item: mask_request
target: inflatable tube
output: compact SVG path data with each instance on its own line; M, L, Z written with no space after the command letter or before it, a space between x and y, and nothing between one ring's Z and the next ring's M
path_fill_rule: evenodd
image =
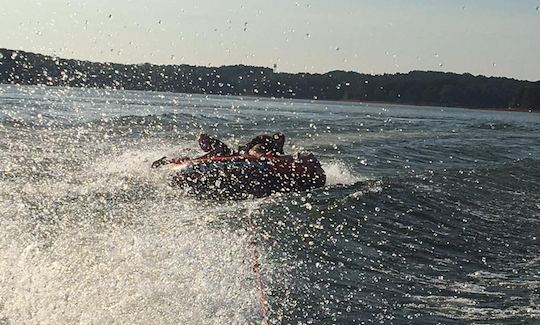
M307 155L267 157L239 156L225 156L200 159L189 159L168 165L173 173L172 183L187 189L191 193L198 197L209 198L243 199L253 197L263 197L278 192L304 191L325 186L326 176L319 162L311 153Z

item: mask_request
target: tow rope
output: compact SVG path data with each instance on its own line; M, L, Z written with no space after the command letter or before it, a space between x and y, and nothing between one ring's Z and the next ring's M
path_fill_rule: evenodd
M267 311L267 304L266 295L264 289L261 272L259 260L259 255L256 246L255 233L255 229L254 224L252 218L252 212L250 208L248 211L248 238L249 244L252 248L251 252L252 258L253 267L253 271L256 277L256 283L259 293L259 300L261 307L262 324L267 325L269 324L268 320Z

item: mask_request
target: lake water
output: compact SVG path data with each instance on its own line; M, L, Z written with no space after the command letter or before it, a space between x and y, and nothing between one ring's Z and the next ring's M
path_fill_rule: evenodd
M248 221L253 221L270 324L453 323L529 323L540 320L540 114L394 105L338 103L140 92L6 86L0 86L0 324L48 324L71 323L100 324L260 324L261 310L251 254ZM264 199L226 202L200 201L169 185L167 172L149 169L150 162L163 156L193 156L200 153L195 140L200 131L214 134L235 147L261 132L281 131L287 136L286 152L310 151L321 159L328 176L328 187L307 193L275 195Z

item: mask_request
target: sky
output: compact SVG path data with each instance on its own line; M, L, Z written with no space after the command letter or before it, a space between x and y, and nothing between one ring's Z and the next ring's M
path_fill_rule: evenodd
M273 67L276 71L322 73L334 70L343 70L377 74L426 70L501 76L534 81L540 80L540 0L255 0L4 0L0 10L0 47L92 61L126 63L185 64L212 66L239 64Z

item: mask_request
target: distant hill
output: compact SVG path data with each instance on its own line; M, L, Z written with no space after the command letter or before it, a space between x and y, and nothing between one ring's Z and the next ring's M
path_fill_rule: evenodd
M323 74L297 73L299 74L277 73L269 68L240 65L216 67L205 67L186 65L161 65L143 64L129 65L109 63L97 63L86 61L59 58L26 52L0 49L0 83L28 85L41 85L163 91L188 93L256 96L286 98L383 102L419 105L452 106L458 107L533 110L540 111L540 82L521 81L507 78L476 76L469 74L415 71L404 74L395 74L373 75L341 71L333 71Z

